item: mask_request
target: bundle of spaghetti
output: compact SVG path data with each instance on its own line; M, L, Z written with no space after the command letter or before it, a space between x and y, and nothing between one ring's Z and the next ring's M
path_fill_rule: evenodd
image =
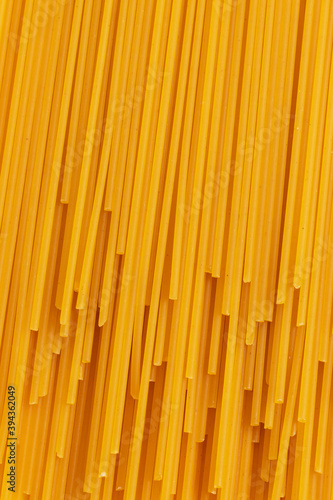
M1 498L121 500L219 499L288 500L333 499L333 318L332 313L333 291L333 4L328 0L136 0L17 0L0 4L0 408L0 488Z

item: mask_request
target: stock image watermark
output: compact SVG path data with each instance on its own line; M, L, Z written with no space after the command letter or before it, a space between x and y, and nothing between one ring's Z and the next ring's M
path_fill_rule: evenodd
M260 152L269 146L276 136L277 136L288 126L295 115L287 112L282 112L278 109L274 109L272 115L270 125L257 130L255 135L248 136L246 140L238 145L239 150L234 154L237 159L232 159L227 162L216 172L209 168L203 190L194 189L192 193L192 203L180 205L178 208L186 223L189 223L191 214L198 215L213 199L218 198L221 188L228 188L231 179L241 174L245 160L252 160L254 156L255 151Z
M7 483L8 487L8 491L15 493L16 483L16 445L17 441L16 432L16 392L14 386L8 386L7 397L8 419L8 428L7 449L8 447L7 456L8 456L7 461L8 471L6 474Z
M238 6L242 4L245 0L214 0L213 3L213 8L215 12L218 16L229 13L229 14L233 12Z
M143 429L138 429L133 425L129 430L124 432L121 437L121 446L129 447L132 451L136 446L140 446L142 442L147 441L151 435L158 431L159 425L169 418L173 405L166 405L157 397L153 402L153 409L149 417L146 417ZM92 468L93 470L86 476L84 481L78 478L75 481L75 491L65 496L65 500L84 499L86 498L87 493L95 492L101 485L102 477L99 476L99 471L101 464L104 469L109 469L111 473L117 473L111 470L118 468L126 462L127 458L120 453L116 455L112 455L108 461L104 462L95 461Z
M298 269L293 269L289 269L285 276L282 279L282 284L289 286L293 286L295 273L297 271L298 275L304 280L308 278L314 270L318 269L321 263L325 262L333 253L333 245L320 239L316 244L312 256L305 259ZM259 317L265 317L269 316L274 306L277 302L279 303L278 289L273 289L269 297L256 304L256 308L251 313L248 317L245 326L243 324L245 331L249 328L253 330Z
M263 478L261 474L261 466L255 471L253 471L249 480L249 486L251 491L256 490L256 494L263 494L266 487L267 487L274 482L277 476L276 475L279 469L279 461L283 466L283 474L288 466L294 464L296 460L300 458L305 448L303 445L297 444L294 449L290 447L288 442L288 445L285 445L286 449L285 448L286 453L282 454L280 449L278 460L270 461L270 473L268 481ZM244 492L243 494L238 497L237 496L238 500L244 500L248 499L248 492ZM283 459L281 455L285 455Z
M111 112L110 116L106 117L98 127L91 129L87 129L84 131L81 139L77 141L75 145L67 145L65 152L65 163L57 162L53 162L53 168L62 181L65 172L71 173L80 166L84 157L91 157L95 148L100 147L105 137L110 137L115 127L120 126L125 119L130 116L131 112L136 108L142 104L148 94L153 92L157 87L162 85L164 80L169 74L168 72L157 70L150 66L147 69L147 73L143 82L136 85L126 93L119 95L111 105Z
M24 364L18 366L17 371L19 378L23 382L29 380L38 372L39 373L48 368L54 354L60 350L61 352L61 346L56 349L56 342L62 342L62 338L74 337L77 329L78 321L72 321L67 332L69 334L65 337L49 335L41 348L36 348L34 352L34 359L33 366L27 366ZM116 270L115 269L113 276L110 290L101 290L99 296L94 300L89 301L86 314L86 328L97 328L98 303L106 305L113 296L118 295L132 283L135 277L131 275L126 276Z
M9 41L15 51L19 50L20 45L26 44L37 36L39 31L47 26L53 18L54 19L59 13L61 8L63 8L72 3L75 0L40 0L37 5L36 9L32 14L31 19L23 18L21 32L18 34L11 32L9 35Z

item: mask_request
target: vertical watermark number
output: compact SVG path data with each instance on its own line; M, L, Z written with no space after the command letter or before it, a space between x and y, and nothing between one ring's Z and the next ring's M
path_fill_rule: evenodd
M15 402L16 398L15 393L15 386L8 386L8 438L7 442L8 452L8 469L7 478L8 490L15 493L16 479L16 443L17 439L16 434L16 407Z

